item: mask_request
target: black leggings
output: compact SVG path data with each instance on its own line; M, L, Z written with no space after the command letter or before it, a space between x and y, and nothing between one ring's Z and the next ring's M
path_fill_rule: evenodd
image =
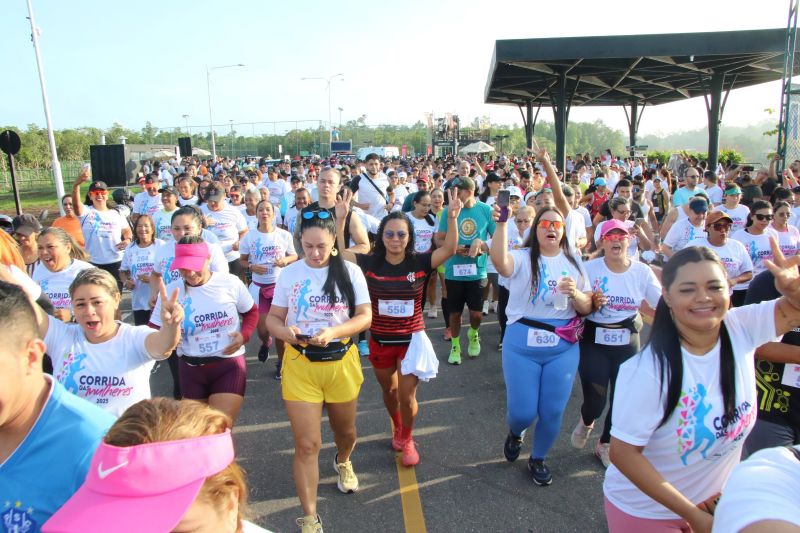
M613 399L616 381L620 365L639 351L640 347L640 338L638 333L631 333L630 344L625 346L609 346L595 343L595 323L586 320L584 333L580 345L580 352L579 373L583 394L583 402L581 406L581 415L584 425L590 425L601 416L608 396L609 400L609 405L600 439L600 443L609 443L612 418Z
M510 295L509 289L499 285L499 301L497 309L498 320L500 325L500 340L503 341L507 320L506 310Z
M134 326L146 325L149 323L152 310L133 310Z
M118 289L121 294L123 286L120 276L119 272L120 272L121 261L107 264L100 264L92 263L92 265L109 273L113 276L117 283Z

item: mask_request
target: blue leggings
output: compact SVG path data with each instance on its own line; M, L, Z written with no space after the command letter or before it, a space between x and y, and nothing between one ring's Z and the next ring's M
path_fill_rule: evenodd
M513 434L521 436L532 423L538 419L534 432L533 447L531 455L534 459L544 459L558 436L564 411L570 396L579 361L579 346L560 339L556 346L547 348L534 348L527 345L528 327L516 322L507 326L503 341L502 361L507 393L507 422ZM556 326L564 325L568 320L538 320Z

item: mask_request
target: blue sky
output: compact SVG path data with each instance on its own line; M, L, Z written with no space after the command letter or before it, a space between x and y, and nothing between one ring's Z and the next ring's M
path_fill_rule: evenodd
M133 3L110 0L33 0L54 127L110 126L114 121L137 130L147 121L160 128L185 127L184 113L192 130L206 130L209 122L205 67L241 63L246 67L218 70L212 74L212 97L216 129L226 131L230 123L312 120L328 120L328 98L325 81L300 79L343 73L343 81L333 80L331 97L333 121L348 120L367 114L366 123L413 124L426 112L459 114L464 122L485 114L495 123L521 123L517 108L483 104L483 94L495 39L586 35L690 32L785 27L789 0L749 1L738 0L604 1L563 0L559 2L496 0L492 1L408 0L401 2L358 1L323 2L317 1L274 2L251 0L139 0ZM3 0L0 21L0 63L5 81L0 100L0 125L45 124L25 0ZM641 123L641 134L690 129L706 125L705 105L701 98L647 109ZM763 108L778 108L780 89L778 82L730 93L723 123L744 126L767 117ZM574 122L601 119L618 129L626 128L622 109L575 109L569 115ZM272 125L235 127L244 133L273 131ZM553 120L550 112L543 109L539 119Z

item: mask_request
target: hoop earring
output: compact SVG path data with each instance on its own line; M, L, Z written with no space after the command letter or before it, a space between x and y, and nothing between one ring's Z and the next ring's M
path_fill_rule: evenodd
M337 249L335 248L333 248L330 255L336 257L334 256L338 256L339 253Z

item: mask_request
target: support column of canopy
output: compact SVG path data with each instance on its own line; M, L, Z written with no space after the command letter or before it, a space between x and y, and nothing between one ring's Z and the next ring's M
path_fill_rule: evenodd
M635 157L635 147L637 143L637 137L639 125L645 104L641 105L643 109L639 110L638 101L633 99L630 103L631 109L629 114L627 109L623 104L623 110L625 111L629 132L629 144L631 148L629 153L630 157Z

